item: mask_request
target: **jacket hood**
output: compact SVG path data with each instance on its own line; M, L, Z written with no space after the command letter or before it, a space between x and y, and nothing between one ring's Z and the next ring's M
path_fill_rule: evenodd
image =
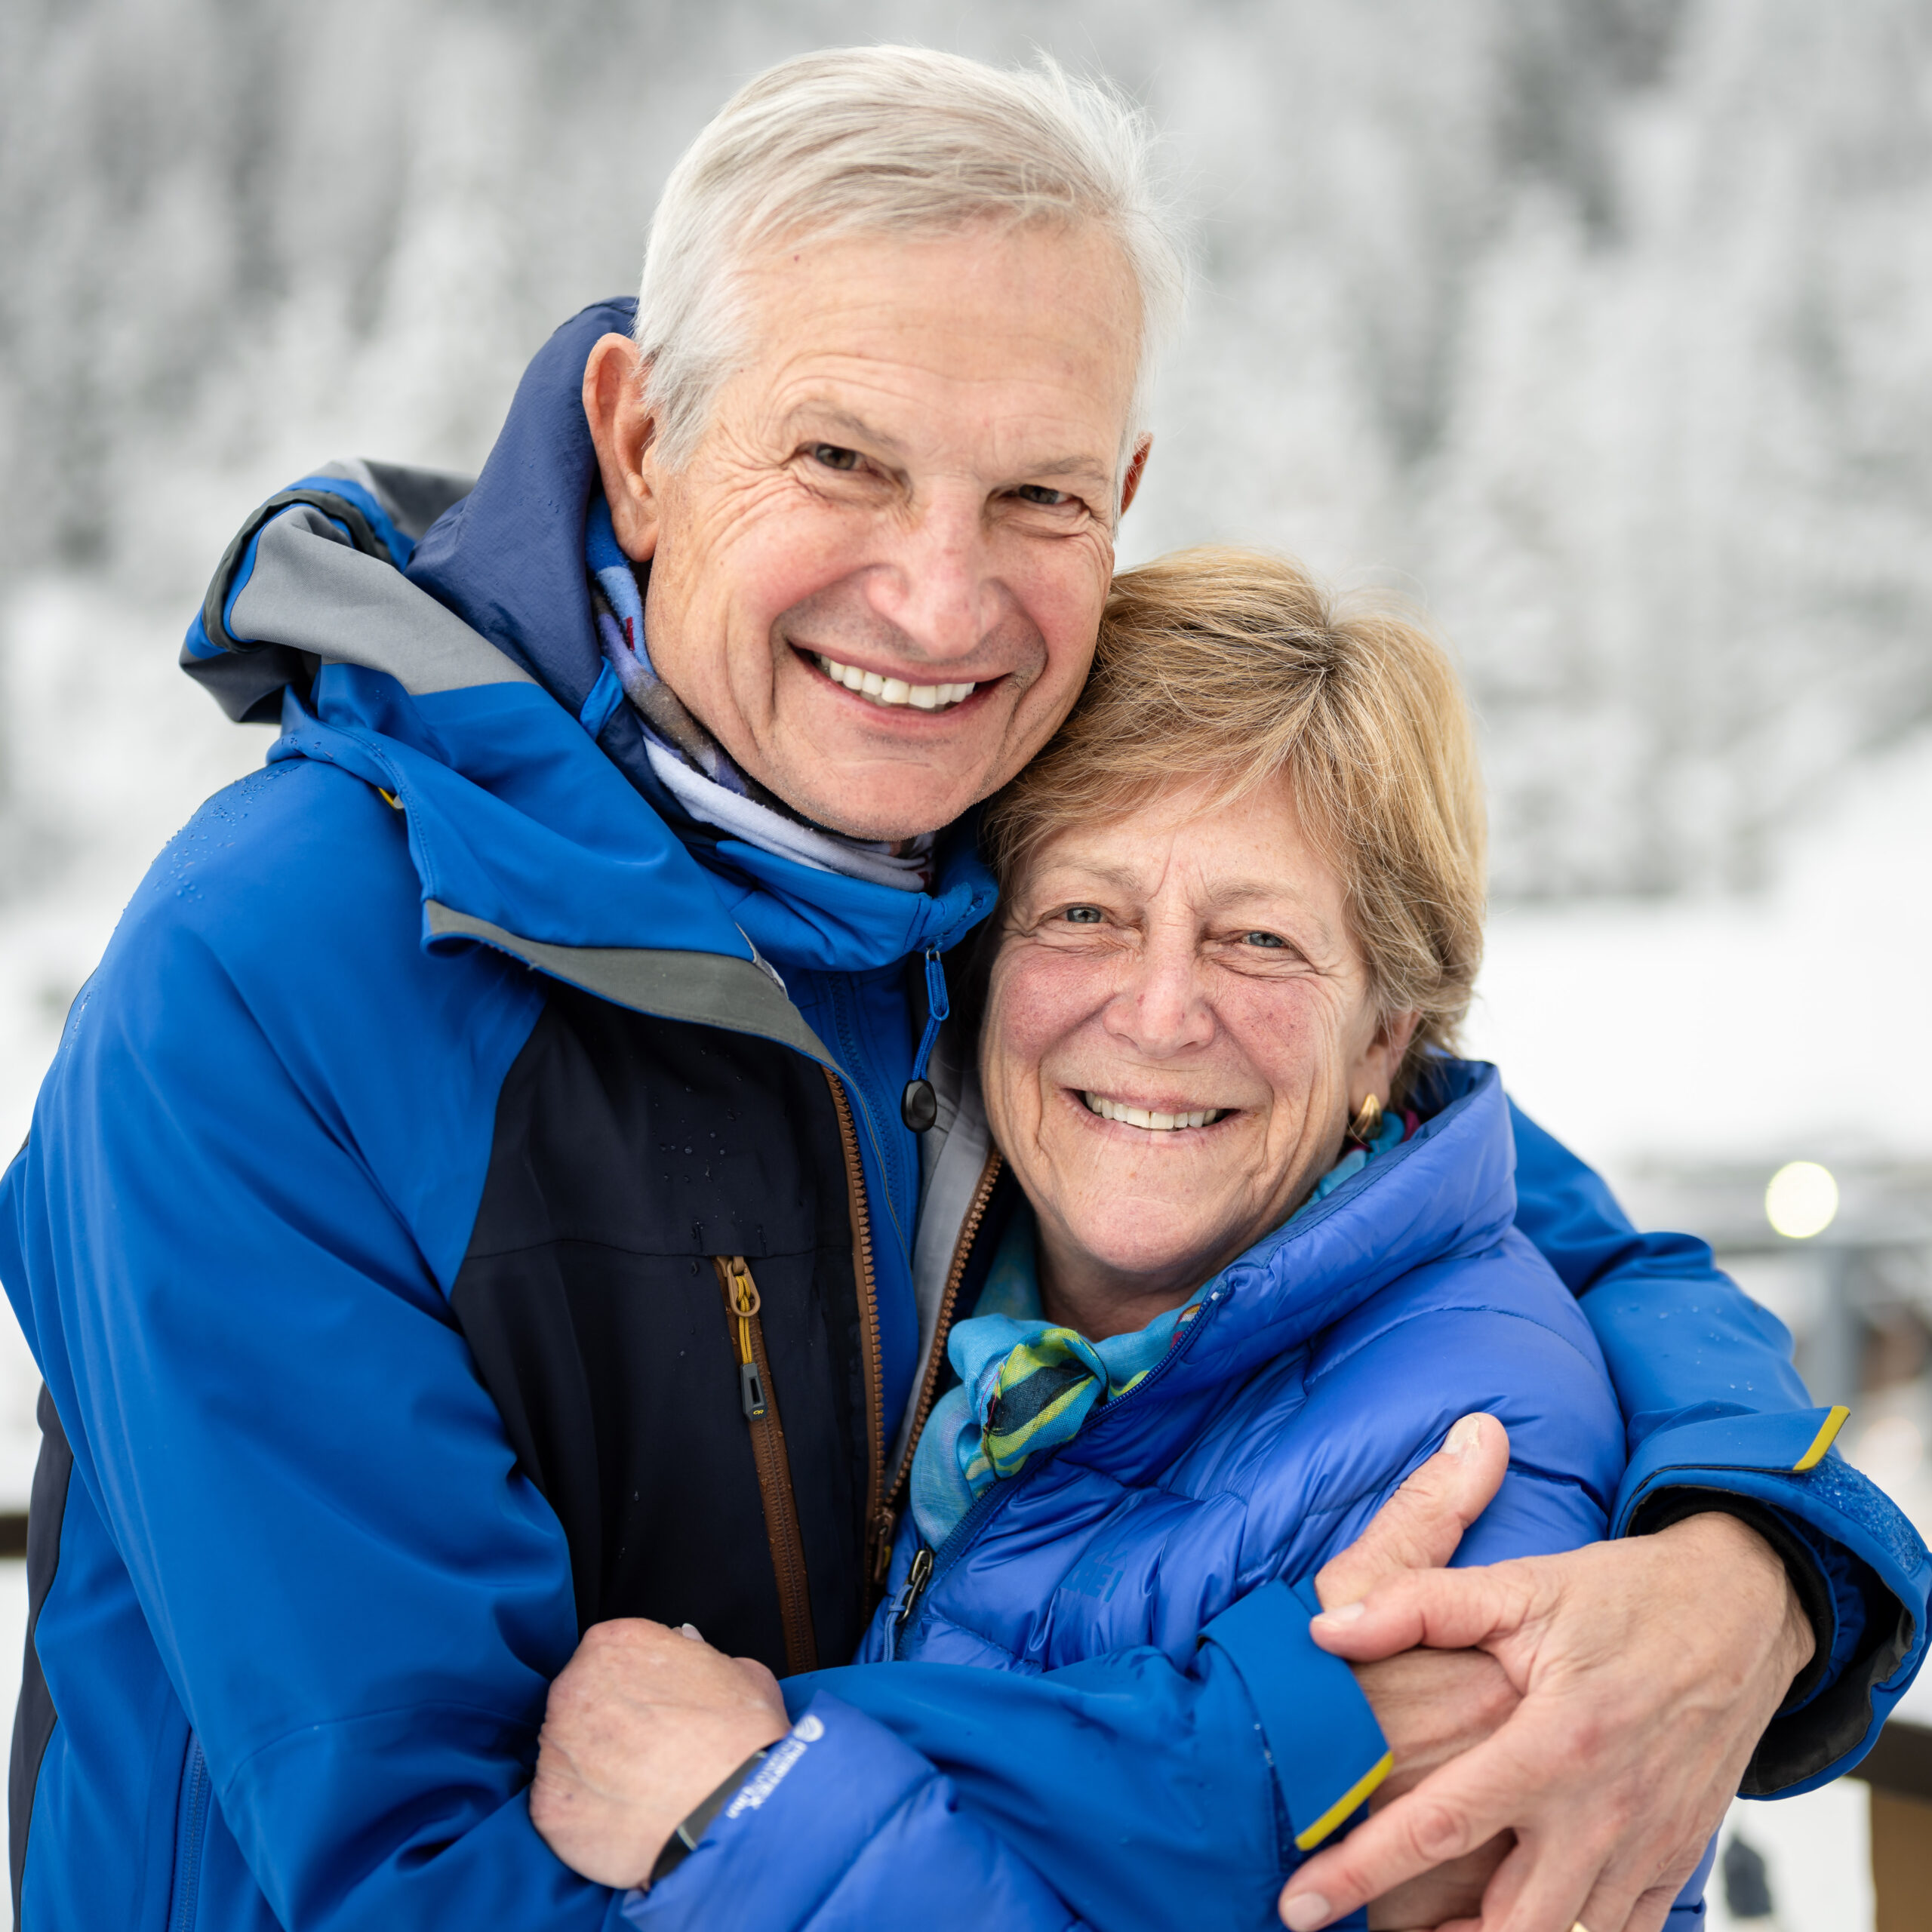
M559 329L529 367L482 474L476 481L363 462L332 464L269 500L232 543L183 646L182 663L238 719L281 719L270 761L299 756L339 765L382 790L404 811L423 892L426 943L509 935L541 947L695 953L832 971L876 970L929 946L949 947L991 908L995 894L968 823L940 840L934 889L915 894L822 872L691 825L651 775L635 713L594 697L603 668L585 580L585 523L597 471L579 395L583 361L599 335L628 328L633 304L615 301L589 308Z

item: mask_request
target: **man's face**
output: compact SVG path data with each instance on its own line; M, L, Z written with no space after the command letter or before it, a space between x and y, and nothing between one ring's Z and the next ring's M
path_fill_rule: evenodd
M863 838L896 839L938 828L1004 783L1041 746L1075 700L1088 667L1112 565L1115 517L1131 494L1143 448L1123 478L1121 459L1139 350L1138 291L1116 245L1097 230L1044 228L927 239L861 238L773 252L749 267L748 356L721 386L702 440L682 471L661 465L626 339L606 337L587 365L584 394L620 542L635 561L650 560L645 632L657 671L742 768L810 819Z

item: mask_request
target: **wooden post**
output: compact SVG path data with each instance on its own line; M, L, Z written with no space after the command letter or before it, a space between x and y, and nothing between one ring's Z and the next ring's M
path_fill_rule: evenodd
M1875 1932L1932 1932L1932 1730L1895 1720L1884 1726L1878 1742L1855 1774L1871 1786L1871 1853L1875 1898Z

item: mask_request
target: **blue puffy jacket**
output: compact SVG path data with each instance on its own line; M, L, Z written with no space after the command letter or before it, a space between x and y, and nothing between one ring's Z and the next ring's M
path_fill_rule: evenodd
M1198 1815L1189 1854L1242 1896L1278 1864L1275 1773L1254 1749L1256 1659L1305 1656L1305 1617L1264 1591L1245 1652L1230 1632L1183 1665L1146 1646L1032 1678L909 1663L843 1678L679 1872L634 1900L570 1875L534 1832L523 1797L548 1684L598 1616L678 1614L784 1668L796 1647L844 1656L865 1627L866 1560L986 1157L983 1124L958 1091L921 1142L896 1117L915 1026L903 959L963 932L988 898L968 835L950 841L935 892L909 895L810 871L693 828L652 786L631 714L605 680L583 580L584 517L596 476L578 394L589 343L630 315L614 303L574 318L536 359L477 485L355 463L309 478L252 518L219 573L183 657L236 716L281 719L269 768L213 798L156 860L70 1017L24 1149L0 1186L0 1276L46 1380L44 1452L30 1518L31 1634L10 1780L14 1896L31 1932L571 1926L886 1924L1066 1925L1057 1857L1023 1822L1063 1805L1071 1767L1119 1799L1095 1846ZM1803 1524L1849 1595L1817 1701L1773 1727L1785 1784L1826 1774L1858 1752L1921 1648L1925 1559L1879 1497L1834 1459L1798 1472L1787 1338L1684 1241L1636 1235L1585 1168L1519 1121L1519 1215L1598 1331L1636 1445L1617 1520L1685 1480ZM712 1262L736 1254L758 1275L793 1490L756 1476ZM1307 1760L1339 1772L1360 1714L1309 1707Z
M1277 1640L1253 1644L1266 1600L1296 1592L1310 1609L1314 1573L1349 1542L1463 1413L1487 1411L1509 1429L1512 1463L1500 1492L1463 1540L1459 1564L1555 1552L1603 1537L1625 1465L1616 1401L1599 1349L1575 1299L1515 1226L1514 1140L1495 1069L1450 1062L1434 1070L1440 1109L1409 1139L1250 1249L1199 1291L1200 1310L1143 1381L1092 1415L1081 1435L986 1491L934 1553L908 1520L860 1661L959 1664L1035 1675L1146 1645L1185 1669L1205 1638L1229 1649L1255 1697L1267 1743L1284 1772L1283 1871L1326 1838L1372 1790L1389 1762L1345 1666L1307 1646L1288 1669ZM1071 1863L1055 1875L1072 1902L1097 1925L1124 1923L1164 1871L1137 1846L1134 1856ZM1276 1876L1257 1869L1244 1894L1211 1872L1176 1872L1168 1902L1193 1926L1270 1923ZM1091 1786L1075 1776L1065 1793L1075 1842L1093 1826ZM1318 1759L1305 1747L1310 1704L1334 1714ZM1689 1921L1702 1877L1681 1901Z

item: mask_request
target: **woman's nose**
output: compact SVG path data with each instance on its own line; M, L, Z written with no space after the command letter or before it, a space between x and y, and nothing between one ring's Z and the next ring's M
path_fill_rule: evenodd
M1103 1022L1111 1035L1149 1057L1161 1057L1209 1044L1215 1029L1215 1020L1201 983L1193 946L1155 942L1144 946L1106 1010Z

